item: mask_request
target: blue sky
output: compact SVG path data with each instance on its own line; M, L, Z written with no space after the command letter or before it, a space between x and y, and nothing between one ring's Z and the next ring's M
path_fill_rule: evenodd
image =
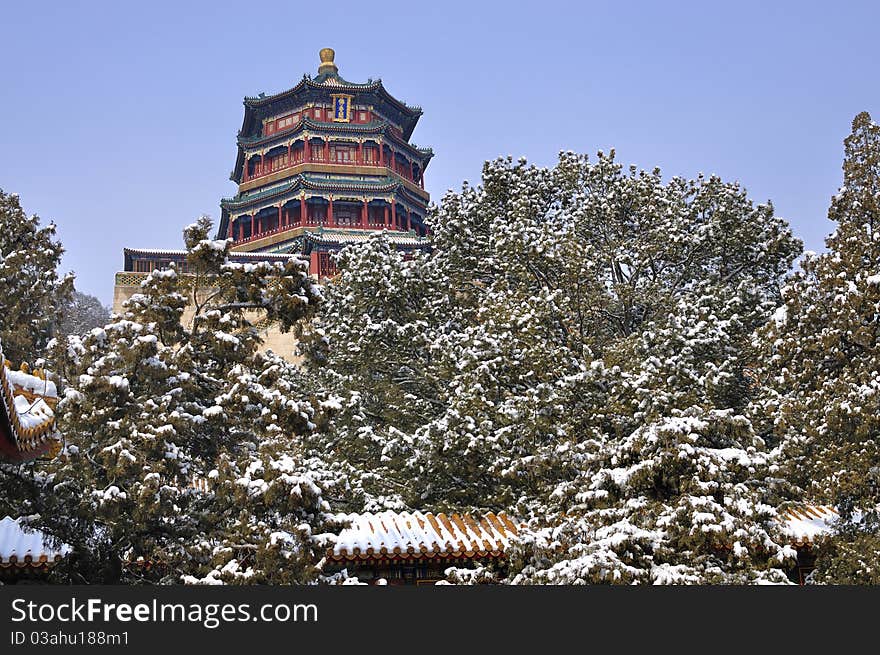
M121 269L123 246L180 248L182 227L204 212L218 219L220 198L236 192L229 179L244 96L282 91L317 69L319 48L334 47L341 76L356 82L380 76L391 94L425 109L412 140L435 149L436 156L426 174L426 185L435 200L464 180L477 181L483 160L507 154L550 166L561 149L590 153L615 147L620 161L689 178L702 171L742 182L756 201L771 200L811 250L820 250L831 225L826 218L828 202L841 183L842 141L856 112L880 113L877 26L880 22L880 3L862 2L475 2L179 2L111 2L4 3L0 95L0 188L19 193L26 210L56 222L66 250L64 269L76 271L79 289L111 302L114 273Z

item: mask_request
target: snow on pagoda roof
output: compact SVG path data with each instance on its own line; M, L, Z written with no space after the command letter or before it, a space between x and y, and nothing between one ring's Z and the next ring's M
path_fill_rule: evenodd
M19 520L7 516L0 521L0 567L7 568L14 566L20 568L28 566L35 567L54 564L71 551L70 547L62 544L59 548L52 547L44 534L36 530L24 530Z
M336 560L372 559L377 557L394 558L497 557L501 556L513 537L518 534L518 526L505 514L489 513L477 519L468 514L455 514L386 511L381 513L349 514L338 515L337 519L351 523L348 528L343 529L328 556Z

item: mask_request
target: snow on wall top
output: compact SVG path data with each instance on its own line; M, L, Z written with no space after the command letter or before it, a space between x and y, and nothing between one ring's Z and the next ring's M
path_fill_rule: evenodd
M36 566L47 563L55 563L71 551L69 546L63 545L59 548L50 547L43 533L33 530L25 531L17 519L7 516L0 521L0 567L18 566L22 567L27 565Z
M338 515L339 520L350 522L350 526L342 530L335 545L329 555L334 559L366 559L378 556L405 558L458 557L499 557L518 532L517 526L507 515L489 513L476 519L466 514L438 514L415 512L398 512L388 511L383 513L348 514Z

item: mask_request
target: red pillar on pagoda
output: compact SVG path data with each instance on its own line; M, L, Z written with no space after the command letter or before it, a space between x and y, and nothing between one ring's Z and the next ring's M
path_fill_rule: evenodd
M300 224L305 225L307 221L307 213L305 198L303 194L300 198Z
M251 237L252 239L255 235L256 225L255 213L251 213Z
M310 160L310 140L305 137L304 142L303 163L308 163Z
M282 227L282 206L283 205L279 204L278 209L278 219L277 224L279 231Z
M363 157L363 142L358 141L357 160L357 164L362 166L364 162Z
M407 208L406 213L406 227L407 231L411 231L411 212L409 208Z
M389 208L386 204L383 208L384 218L384 227L386 230L389 226Z
M379 165L382 167L386 166L385 165L384 148L384 143L379 143Z
M364 198L364 205L361 209L361 227L367 230L367 200L368 199Z
M238 221L239 233L239 240L243 240L244 238L244 222L240 217Z
M392 229L397 229L397 225L396 202L392 197L391 204L391 221Z
M333 211L333 199L331 195L329 198L328 211L327 222L329 227L336 227L334 214Z
M325 139L324 142L323 151L323 155L324 163L329 163L329 139Z
M245 154L242 173L242 183L246 182L248 179L248 159L246 155Z

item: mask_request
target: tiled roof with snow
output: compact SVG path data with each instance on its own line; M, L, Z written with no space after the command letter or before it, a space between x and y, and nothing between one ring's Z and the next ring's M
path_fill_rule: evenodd
M48 567L54 564L70 552L70 546L62 545L57 548L50 545L48 539L39 531L23 529L19 521L8 516L0 520L0 568Z
M502 557L511 540L519 531L519 525L507 515L490 513L478 518L465 514L437 514L417 512L398 512L388 511L383 513L345 514L336 517L349 525L341 531L335 544L328 552L329 559L337 560L459 558ZM778 520L794 546L806 546L829 533L838 514L833 507L804 503L778 511Z
M783 526L783 531L791 538L793 545L798 546L808 545L828 534L831 530L833 521L839 517L838 512L831 506L806 503L787 508L779 511L778 517Z
M14 397L15 409L18 415L19 423L22 428L26 430L31 429L36 429L46 424L54 422L54 413L44 399L40 398L31 401L20 395Z
M324 245L343 245L365 243L379 233L375 230L350 230L344 231L331 229L305 233L304 238L312 242ZM414 232L386 231L385 233L389 243L396 245L421 247L426 248L431 247L431 242L429 238L416 236Z
M438 514L415 512L388 512L380 513L350 514L338 516L340 520L349 522L350 526L342 530L335 545L328 554L333 560L357 560L381 558L398 559L448 558L466 557L471 558L500 557L518 531L518 525L506 515L489 513L476 519L467 514Z
M37 396L53 398L57 398L57 389L55 383L49 380L18 370L7 368L6 372L6 376L10 383L18 389L24 390Z
M228 254L230 260L242 260L259 259L284 261L296 257L296 253L246 252L231 250ZM124 248L124 254L131 256L146 256L150 255L161 256L176 257L182 260L188 255L188 251L181 249L174 249Z
M14 387L45 398L58 398L58 391L54 382L23 371L17 371L7 367L6 372L6 379L10 381Z

